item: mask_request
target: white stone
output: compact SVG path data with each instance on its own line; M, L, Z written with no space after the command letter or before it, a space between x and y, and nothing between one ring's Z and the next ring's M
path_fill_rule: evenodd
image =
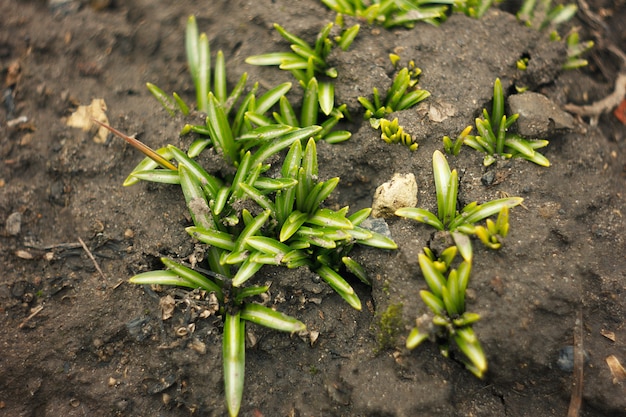
M415 207L418 201L417 196L418 188L414 174L404 174L396 173L390 181L384 183L377 188L373 199L372 212L372 217L393 217L396 210L403 207Z

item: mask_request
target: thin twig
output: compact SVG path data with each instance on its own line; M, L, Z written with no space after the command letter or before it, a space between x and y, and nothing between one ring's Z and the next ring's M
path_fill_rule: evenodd
M43 305L39 305L33 309L33 312L20 323L19 328L20 329L24 328L28 321L29 321L43 310Z
M574 361L573 384L572 394L568 411L568 417L578 417L582 402L583 386L584 353L583 346L583 322L582 309L580 309L577 314L574 329Z
M95 258L84 242L79 236L78 240L90 259L91 259L95 267L103 279L106 281L106 277L101 269L98 264Z
M580 106L572 104L566 104L563 108L569 112L574 113L580 116L588 116L593 118L597 118L602 114L611 110L620 104L626 95L626 72L620 72L617 77L614 90L612 93L603 99L589 105Z

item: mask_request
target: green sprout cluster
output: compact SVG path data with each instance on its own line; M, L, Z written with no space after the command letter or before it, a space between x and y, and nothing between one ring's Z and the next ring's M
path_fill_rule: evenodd
M554 41L560 41L561 37L556 29L562 24L572 19L576 14L578 9L577 5L573 3L552 5L552 0L524 0L517 14L517 18L527 26L540 31L549 31L550 39ZM581 42L577 30L572 30L566 38L567 59L563 65L563 69L574 69L584 67L589 63L586 60L581 58L582 54L590 50L594 45L593 41L587 41ZM523 64L520 69L525 69Z
M383 99L378 88L374 87L373 92L372 100L365 97L358 97L358 100L365 109L364 117L367 119L380 119L391 113L407 109L412 107L430 96L429 92L418 88L419 75L421 74L421 69L416 66L414 61L410 61L407 67L401 69L396 75L391 85L385 94ZM394 54L390 54L390 59L395 66L401 58Z
M489 246L495 248L497 243L508 233L508 210L522 203L523 199L519 197L507 197L479 204L475 202L468 204L459 211L457 209L458 181L458 174L456 169L451 171L445 156L438 150L433 153L433 170L437 201L437 215L423 208L411 207L399 208L395 213L398 216L411 219L431 226L438 230L451 232L453 238L464 260L471 261L472 255L471 242L463 236L476 235L483 240L480 236L486 237L488 242L492 242ZM476 223L496 214L499 214L497 222L492 226L487 228L486 233Z
M465 361L466 368L479 378L483 377L487 369L487 361L480 343L471 326L481 318L478 314L466 311L465 297L471 271L471 261L464 260L454 269L452 265L458 251L456 245L443 250L438 258L429 248L424 248L424 252L417 255L422 274L428 286L428 290L420 290L420 296L424 303L432 311L431 323L426 323L421 319L416 320L416 325L409 334L406 340L406 347L410 350L414 349L427 339L435 340L439 344L442 355L449 357L449 341L453 339L457 346L469 361Z
M268 291L268 287L247 284L265 264L291 268L307 267L314 272L355 309L361 310L361 300L344 276L346 272L370 285L364 269L348 255L355 244L395 250L397 245L387 237L358 226L370 216L371 209L363 209L348 216L348 206L335 211L322 205L339 183L339 178L319 179L316 142L329 126L316 125L313 113L318 114L317 94L314 107L303 110L302 119L310 118L300 127L285 96L292 84L281 84L257 98L258 84L254 85L238 106L248 78L245 73L230 94L226 88L226 70L223 54L218 52L215 67L211 72L206 34L198 34L195 18L188 19L186 44L190 70L197 93L197 107L207 114L204 125L186 125L181 133L195 132L199 137L186 152L170 144L154 151L141 142L107 126L114 133L123 138L147 156L129 174L124 185L147 181L180 185L193 225L185 229L192 238L207 245L206 257L209 268L204 274L169 258L161 258L166 270L141 273L129 279L131 283L170 285L201 289L216 296L224 320L223 361L226 401L230 416L238 415L243 394L245 370L245 323L249 322L290 333L305 331L307 327L295 318L255 303L252 298ZM234 171L233 175L212 174L196 160L210 146ZM175 93L170 96L150 83L147 87L168 112L188 114L190 107ZM287 150L281 168L274 170L268 160ZM276 106L281 110L271 119L265 114Z
M491 114L483 108L483 118L476 118L475 123L478 135L469 135L472 128L468 127L453 141L447 136L443 137L445 151L454 155L459 154L462 143L486 154L484 158L484 165L488 166L496 162L496 155L507 159L515 157L526 159L539 165L546 167L550 166L549 160L536 150L549 145L548 140L528 140L515 133L508 131L517 120L520 114L505 115L504 93L500 80L496 79L494 83L493 92L492 110Z
M394 120L390 121L386 119L380 119L381 138L387 143L401 143L408 147L411 151L415 151L418 147L418 143L414 141L411 135L405 132L402 126L400 126L398 122L398 118L394 118Z
M344 51L348 49L359 32L360 25L355 25L342 31L340 35L332 38L331 34L334 24L329 22L318 34L315 44L311 45L299 37L289 32L278 24L273 25L279 34L290 43L292 52L276 52L251 56L246 59L246 63L265 66L277 66L281 69L290 71L304 91L301 107L301 114L299 120L287 99L283 99L280 104L280 113L273 113L276 121L294 126L310 126L318 124L319 109L325 119L321 123L323 130L320 136L330 143L336 143L349 139L351 135L348 131L330 131L342 118L347 117L347 105L335 105L334 84L332 80L337 77L337 70L327 63L327 58L334 47L339 47ZM258 113L256 118L263 118Z
M455 0L441 0L437 1L423 0L373 0L369 1L357 0L321 0L325 5L332 10L340 14L352 16L365 20L369 24L376 24L386 28L401 27L410 28L414 27L417 22L422 21L437 26L447 18L447 13L449 9L455 2Z

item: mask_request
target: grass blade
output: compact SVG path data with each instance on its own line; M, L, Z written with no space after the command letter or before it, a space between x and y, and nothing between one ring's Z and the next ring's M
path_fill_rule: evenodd
M246 303L241 311L241 319L252 322L259 325L281 331L293 333L297 332L306 331L306 325L293 317L261 305L256 303Z
M226 402L230 417L237 417L241 404L245 375L245 321L241 320L241 313L238 312L234 314L226 312L225 316L223 340L223 365Z
M412 207L404 207L396 210L395 214L398 216L414 220L434 227L438 230L444 230L445 226L439 218L432 213L424 209Z
M218 284L210 280L205 276L194 270L167 258L162 257L161 261L168 269L195 286L195 288L201 288L209 292L214 292L218 299L222 300L223 296L221 288Z

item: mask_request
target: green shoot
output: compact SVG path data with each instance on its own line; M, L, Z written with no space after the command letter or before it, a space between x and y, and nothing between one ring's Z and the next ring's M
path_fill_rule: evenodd
M386 28L399 27L413 28L416 23L421 21L432 24L436 26L446 19L446 12L456 2L453 0L442 0L436 1L414 0L399 1L391 0L374 1L352 0L321 0L325 5L332 10L340 14L354 16L365 20L369 24L375 24L380 25Z
M498 213L502 216L497 228L492 227L493 235L489 235L489 240L498 238L493 236L504 237L508 231L508 209L520 204L524 199L517 197L511 197L494 200L481 204L474 202L467 205L461 211L457 211L458 177L456 169L451 171L444 155L439 151L435 151L433 155L433 169L438 208L436 215L425 209L413 207L407 207L398 209L395 214L401 217L412 219L431 226L438 230L450 231L465 260L471 260L471 243L459 237L463 234L470 235L476 235L476 223Z
M331 143L337 143L348 139L352 135L346 131L330 131L341 119L347 116L347 107L343 105L336 106L334 84L331 80L337 77L336 69L328 65L327 58L333 48L337 46L344 50L348 49L357 35L360 27L356 25L345 30L332 40L330 35L334 25L330 22L320 32L314 45L310 45L306 41L291 33L278 24L273 25L281 36L291 43L291 52L276 52L251 56L246 59L247 63L254 65L277 66L281 69L290 71L304 90L300 116L296 115L290 103L285 99L280 102L280 111L272 113L274 120L278 123L301 127L316 125L318 121L318 114L321 110L324 120L320 123L323 129L316 139L322 138ZM246 117L256 125L271 123L270 119L262 117L263 112L258 108L246 113Z
M487 110L483 108L483 117L475 119L475 125L478 131L478 135L470 135L465 132L472 127L466 128L461 135L464 144L486 154L483 162L485 166L493 164L496 160L496 156L507 158L519 157L546 167L550 165L549 159L535 150L549 145L547 140L529 140L508 131L518 118L518 113L511 116L505 115L504 94L500 80L496 79L493 90L493 102L491 115ZM449 141L444 138L444 146Z
M481 379L487 370L487 361L480 344L471 326L481 318L478 314L466 312L465 295L471 272L471 261L465 259L454 269L452 265L457 252L456 246L452 246L443 251L440 258L436 258L429 248L424 248L424 253L417 255L422 274L428 286L428 290L420 290L420 297L432 313L432 327L419 320L408 336L406 342L406 347L410 350L414 349L427 339L444 341L441 347L443 355L448 356L447 340L452 339L467 359L465 367Z
M395 77L383 100L379 91L377 88L373 88L373 95L372 100L364 97L359 97L358 100L365 109L364 117L367 119L381 119L386 115L394 112L410 108L429 97L430 93L417 87L418 80L422 70L415 66L414 61L410 61L408 66L400 70ZM398 61L394 56L390 56L391 62Z

